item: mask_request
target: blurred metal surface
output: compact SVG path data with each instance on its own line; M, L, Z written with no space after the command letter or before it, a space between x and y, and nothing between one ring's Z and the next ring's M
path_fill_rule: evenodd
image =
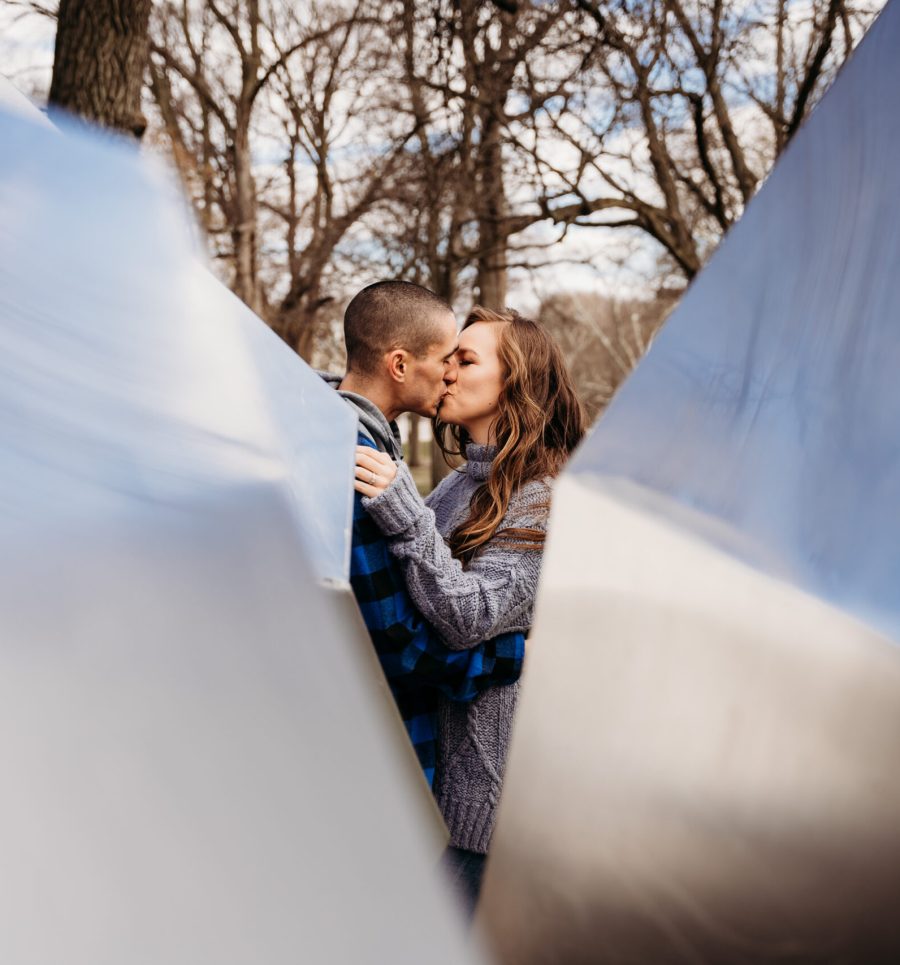
M892 2L708 266L558 484L535 624L480 918L504 963L893 962L900 960L900 781L894 759L900 742L900 345L900 113L888 91L900 91L900 4Z
M5 116L0 131L0 306L0 377L5 385L0 411L16 468L0 481L0 509L8 519L22 512L30 522L63 492L69 514L77 511L78 501L109 500L111 491L127 499L190 498L210 481L262 477L283 490L314 571L323 577L346 580L352 495L350 477L354 416L327 386L207 270L195 246L185 206L160 168L138 163L136 150L123 143L93 144L72 131L66 135ZM157 472L145 492L145 464ZM27 473L31 486L18 485L19 473Z
M659 516L569 475L559 481L545 570L480 917L503 963L621 963L894 962L900 955L900 773L894 764L900 737L900 660L893 643L841 612L736 560Z
M42 124L48 128L52 128L52 124L41 111L36 108L27 97L23 94L4 76L0 73L0 111L9 114L15 114L29 119L36 123Z
M347 406L208 273L194 248L184 209L162 177L126 146L58 132L0 113L0 548L0 757L4 778L0 817L0 960L11 963L400 962L481 960L467 943L434 867L434 842L420 774L412 777L409 744L374 672L372 652L345 578L355 421Z
M888 5L736 225L691 288L574 461L571 472L628 479L727 525L731 533L723 546L762 569L806 588L900 639L900 369L900 164L900 112L891 93L900 90L900 4Z

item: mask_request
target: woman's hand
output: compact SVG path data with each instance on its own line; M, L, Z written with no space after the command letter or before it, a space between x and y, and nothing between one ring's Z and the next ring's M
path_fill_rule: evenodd
M356 449L356 468L354 489L366 497L376 497L387 488L396 476L397 468L390 456L380 451L367 446L358 445Z

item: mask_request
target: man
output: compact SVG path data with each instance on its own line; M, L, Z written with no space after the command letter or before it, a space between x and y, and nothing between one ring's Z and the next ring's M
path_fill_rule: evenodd
M389 554L387 542L363 508L359 493L355 494L350 579L356 598L403 720L429 784L433 781L436 752L437 703L440 692L455 700L470 700L487 688L515 682L521 671L525 643L522 634L507 634L464 651L451 651L415 608L407 592L400 564ZM358 442L387 452L397 462L403 457L396 417L407 411L433 418L448 387L456 379L457 326L452 310L441 298L417 284L385 280L361 290L350 303L343 318L347 353L347 372L343 379L328 378L359 416Z

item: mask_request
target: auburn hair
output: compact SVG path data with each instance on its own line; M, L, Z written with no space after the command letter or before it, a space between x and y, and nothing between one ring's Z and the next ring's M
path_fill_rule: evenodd
M455 557L467 564L490 539L499 538L523 550L541 550L545 535L542 529L523 527L498 529L515 492L527 482L557 476L586 431L584 414L562 354L554 339L535 321L508 309L500 313L475 305L463 325L463 330L480 321L499 325L498 352L503 370L503 382L493 434L498 449L487 480L473 493L468 517L455 528L447 541ZM470 439L466 429L441 422L439 415L434 421L435 438L445 457L464 454ZM549 512L549 502L541 508Z

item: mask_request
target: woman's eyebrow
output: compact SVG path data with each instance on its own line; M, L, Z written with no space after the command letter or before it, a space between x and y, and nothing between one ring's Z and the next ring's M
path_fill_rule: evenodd
M479 357L477 351L472 348L460 346L458 350L459 353L467 353L476 357Z
M459 351L459 346L457 345L444 357L443 362L448 360Z

